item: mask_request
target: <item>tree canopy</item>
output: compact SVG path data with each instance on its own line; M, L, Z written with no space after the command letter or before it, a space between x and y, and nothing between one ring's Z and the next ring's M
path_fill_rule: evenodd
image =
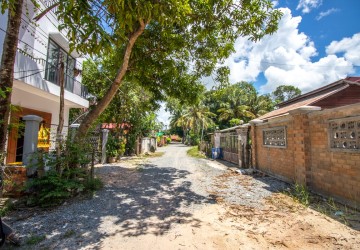
M297 96L301 95L301 90L298 88L294 86L290 85L280 85L282 86L278 86L275 91L272 92L272 95L274 100L276 104L289 100Z
M117 62L118 68L112 84L94 109L86 117L79 130L80 134L85 133L95 119L99 116L114 97L119 87L124 79L130 82L135 80L153 93L156 98L163 99L166 95L183 97L191 99L199 89L199 84L195 84L200 77L211 74L218 62L228 57L234 50L233 44L238 36L246 36L252 40L258 40L266 34L270 34L276 31L281 12L273 9L272 3L267 0L247 0L239 1L225 0L211 1L195 0L191 1L185 0L141 0L137 1L113 0L68 1L62 0L57 7L57 15L63 23L60 27L65 29L70 39L71 47L82 53L92 55L103 55L113 52L118 53Z

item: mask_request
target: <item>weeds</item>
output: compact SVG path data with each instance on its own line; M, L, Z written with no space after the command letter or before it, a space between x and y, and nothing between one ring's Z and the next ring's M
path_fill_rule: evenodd
M74 234L75 236L75 231L73 230L69 230L64 233L63 238L69 238L73 236Z
M187 154L192 157L199 158L206 158L206 156L201 152L199 150L197 146L193 146L195 147L191 147L188 151L187 149Z
M87 172L83 169L79 168L77 169L71 169L63 172L63 175L60 177L56 171L50 171L45 174L42 178L38 178L34 179L28 183L28 189L32 191L30 196L27 201L27 205L33 206L50 207L60 205L64 201L69 198L82 193L92 192L102 188L103 185L100 179L96 178L92 179L93 180L87 178Z
M8 213L14 209L14 203L10 202L8 199L6 202L5 200L5 204L0 208L0 217L4 217Z
M84 185L85 191L89 191L91 192L99 190L103 187L103 183L100 178L96 178L92 179L91 181L91 179L85 182Z
M348 226L352 226L350 222L351 221L356 221L360 222L360 221L356 220L353 220L352 217L359 218L359 212L348 207L348 206L338 203L332 198L326 199L322 199L318 198L315 203L311 205L311 209L312 208L323 214L332 218Z
M144 157L147 158L160 157L164 155L166 153L164 152L153 152L155 153L148 154L144 154L143 158Z
M46 236L44 235L32 235L27 239L26 244L29 245L35 245L46 239Z
M302 185L296 183L288 192L287 190L287 194L293 198L293 199L302 204L305 206L309 206L311 201L311 196L309 191L306 186Z
M325 199L324 197L319 196L315 194L311 194L308 189L304 186L297 184L295 184L291 189L285 192L285 193L291 197L296 201L321 213L348 226L359 229L360 227L359 212L345 205L341 204L337 202L332 198Z

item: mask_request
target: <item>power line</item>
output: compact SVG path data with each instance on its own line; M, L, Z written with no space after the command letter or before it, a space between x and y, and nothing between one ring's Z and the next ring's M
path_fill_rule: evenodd
M59 33L65 37L66 37L68 36L63 33L63 32L59 30L58 25L54 24L54 22L47 16L49 15L45 15L45 16L48 20L59 32ZM58 20L56 16L54 15L52 10L48 11L50 12L46 12L48 13L56 20ZM37 27L41 30L46 34L48 33L44 31L44 30L39 27ZM77 60L75 60L76 64L81 65ZM41 8L39 7L36 8L40 11L44 11L40 9ZM44 6L46 5L43 2ZM48 36L47 37L48 39Z
M47 57L47 54L45 54L41 51L36 49L27 43L19 39L17 40L23 43L29 47L33 49L33 50L38 52L46 57ZM0 29L0 30L4 32L5 33L9 34L10 33L5 30L1 28Z
M44 58L47 58L47 54L46 54L39 50L34 48L34 47L25 42L20 39L18 39L18 41L24 44L35 51L46 57ZM0 27L0 30L5 33L8 34L10 33ZM80 62L79 63L76 59L75 61L77 65L81 65ZM47 60L45 59L44 59L45 61Z
M44 31L38 26L34 26L34 24L25 20L24 18L21 18L24 23L28 25L29 29L30 27L34 33L34 34L37 33L42 36L47 40L48 38L48 37L45 32L46 31ZM39 37L39 39L40 39L45 43L46 43L48 42L44 40L45 39ZM41 31L43 32L40 32Z
M34 69L30 70L25 70L21 71L13 72L14 74L26 72L38 71L40 69Z
M18 80L26 78L40 73L46 69L42 69L42 70L37 71L39 72L32 73L32 74L17 78L13 78L17 80Z

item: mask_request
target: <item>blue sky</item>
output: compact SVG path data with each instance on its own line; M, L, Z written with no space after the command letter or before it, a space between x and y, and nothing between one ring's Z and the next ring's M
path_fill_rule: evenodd
M268 93L272 91L278 86L284 84L294 85L306 92L330 83L347 76L360 75L360 0L277 0L272 3L284 13L279 25L279 29L275 34L265 37L257 43L250 42L245 38L239 38L235 44L236 52L224 63L231 69L230 81L234 83L243 80L253 82L260 93ZM213 85L212 79L206 79L207 86Z
M231 71L230 76L230 82L235 83L239 81L245 81L252 82L261 94L272 92L277 86L285 84L297 86L304 93L349 76L360 76L360 0L277 0L272 3L284 13L278 30L275 34L265 37L257 43L251 42L245 37L239 38L235 45L236 52L227 59L224 65L229 66ZM204 78L204 83L209 90L214 84L212 77ZM167 115L162 110L159 114L159 120L167 124Z

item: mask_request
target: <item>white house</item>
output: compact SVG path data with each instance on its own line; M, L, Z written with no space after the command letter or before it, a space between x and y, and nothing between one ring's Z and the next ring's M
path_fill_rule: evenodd
M32 4L30 0L26 0L24 4L22 15L22 20L19 33L19 41L13 41L18 43L18 47L15 64L14 73L14 81L11 100L12 104L20 107L18 111L12 113L12 120L20 120L25 115L33 114L43 117L43 127L53 128L59 123L59 108L60 98L59 77L60 73L59 68L59 59L63 58L65 62L64 79L65 77L65 99L64 130L66 131L69 124L69 112L70 108L88 108L89 102L85 99L87 95L87 90L81 83L81 77L82 61L79 54L75 52L69 53L69 46L64 31L59 31L58 27L59 23L53 11L51 11L35 23L33 19L36 14L36 7ZM21 161L23 140L20 133L14 128L9 134L7 149L7 163ZM2 53L3 44L7 26L7 12L3 15L0 14L0 57ZM54 0L39 0L40 9L44 9L53 4ZM51 138L48 138L42 145L47 151Z

